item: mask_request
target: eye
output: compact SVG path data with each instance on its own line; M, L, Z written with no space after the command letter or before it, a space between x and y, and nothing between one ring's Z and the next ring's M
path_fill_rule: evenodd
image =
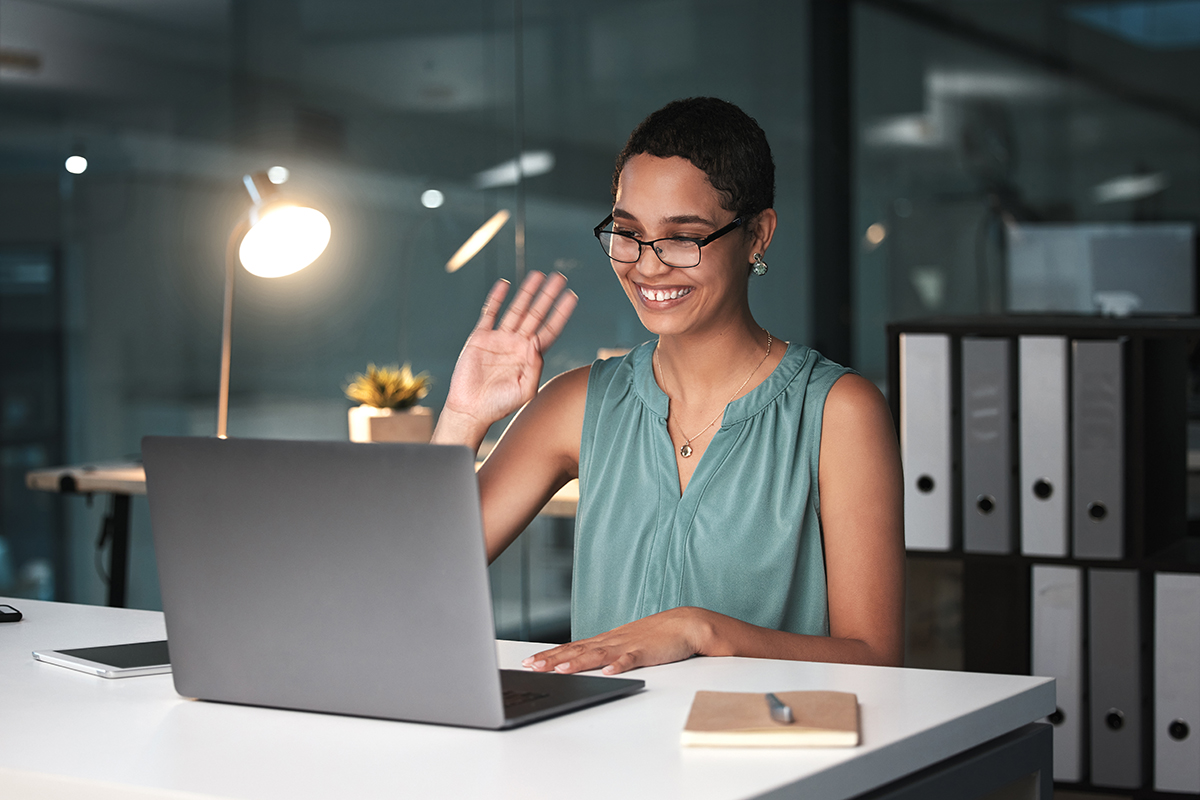
M634 230L620 226L614 225L611 232L635 238L640 238L640 233Z

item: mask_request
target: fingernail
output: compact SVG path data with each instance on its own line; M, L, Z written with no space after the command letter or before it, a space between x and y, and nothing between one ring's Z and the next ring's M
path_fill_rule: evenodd
M522 666L529 666L533 663L534 657L530 656L522 660Z
M554 668L556 672L565 672L569 670L570 666L570 662L564 662L559 664Z
M540 669L544 668L546 664L545 660L538 660L533 662L530 666L535 669Z
M615 668L611 665L605 667L601 670L602 674L610 675L616 672Z

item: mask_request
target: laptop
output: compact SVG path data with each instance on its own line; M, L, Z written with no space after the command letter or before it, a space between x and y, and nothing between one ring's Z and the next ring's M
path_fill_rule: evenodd
M175 687L182 696L231 703L491 729L507 729L630 694L645 686L642 680L499 669L474 454L465 447L413 444L372 444L148 436L142 441L149 503Z

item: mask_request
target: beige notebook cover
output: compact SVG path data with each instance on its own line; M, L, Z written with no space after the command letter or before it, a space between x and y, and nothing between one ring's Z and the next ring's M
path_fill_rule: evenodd
M792 709L794 720L790 725L772 720L765 694L704 691L697 691L681 739L683 746L766 747L852 747L859 745L858 705L856 694L828 691L807 691L775 692L777 698Z

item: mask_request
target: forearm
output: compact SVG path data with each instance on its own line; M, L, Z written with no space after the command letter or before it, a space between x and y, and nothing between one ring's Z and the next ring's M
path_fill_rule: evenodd
M695 608L692 612L696 633L697 654L712 656L730 656L893 666L901 666L903 661L903 647L899 642L875 643L860 639L798 634L761 627L705 609Z

